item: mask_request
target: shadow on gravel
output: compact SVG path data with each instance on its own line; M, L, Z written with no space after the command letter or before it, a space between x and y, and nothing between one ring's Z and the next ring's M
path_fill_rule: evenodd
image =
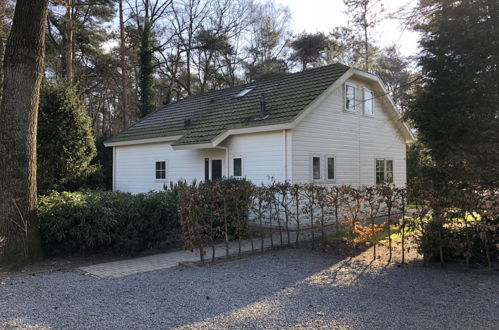
M499 323L499 277L480 273L409 267L388 267L367 264L355 258L340 258L304 249L289 249L201 268L187 268L181 267L145 274L110 280L100 280L72 272L18 277L2 280L0 287L0 328L8 327L77 328L136 329L165 328L283 328L292 327L319 328L492 328Z

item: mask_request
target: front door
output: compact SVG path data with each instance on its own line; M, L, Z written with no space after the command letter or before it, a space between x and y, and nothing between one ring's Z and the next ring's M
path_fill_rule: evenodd
M211 178L212 180L221 179L222 177L222 160L211 160Z

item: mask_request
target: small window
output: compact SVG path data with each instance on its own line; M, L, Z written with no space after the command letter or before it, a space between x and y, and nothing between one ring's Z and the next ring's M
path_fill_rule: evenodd
M346 85L345 90L345 109L349 111L355 111L356 104L355 103L355 99L356 89L354 86L350 85Z
M210 167L209 162L209 158L205 158L204 161L205 182L209 181L209 171Z
M233 158L233 176L236 177L242 177L242 158Z
M386 160L385 168L386 170L385 181L388 183L393 183L393 160Z
M312 168L313 175L313 179L316 180L320 180L321 178L321 170L320 157L312 157L312 164L313 170Z
M391 183L393 183L394 179L393 174L393 160L377 159L376 162L376 184Z
M374 94L368 89L364 89L364 113L367 115L374 115Z
M335 161L334 157L330 156L326 156L327 175L327 180L334 180L335 178L335 171L334 167L335 165Z
M155 175L156 179L166 179L166 162L164 161L158 161L157 163L156 161L156 166Z
M238 93L235 97L238 98L242 97L251 92L255 87L253 86L251 87L249 87L245 89Z

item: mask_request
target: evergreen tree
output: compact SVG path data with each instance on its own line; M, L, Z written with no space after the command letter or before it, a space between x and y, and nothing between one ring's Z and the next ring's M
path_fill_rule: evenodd
M308 64L312 64L316 63L321 60L324 56L328 45L328 40L324 33L319 32L314 34L307 33L303 33L296 38L291 44L291 48L293 49L293 53L291 55L291 60L300 63L303 71L306 69Z
M499 42L498 5L495 0L464 0L459 2L450 0L429 0L421 3L421 11L431 12L418 28L422 33L422 53L419 58L422 74L422 87L418 89L408 115L417 129L422 143L427 147L439 173L433 178L436 185L442 187L450 184L460 187L467 185L498 188L499 184L499 59Z
M38 126L38 184L41 194L51 189L66 190L72 190L77 189L84 185L89 176L94 175L98 168L90 165L91 160L96 156L95 140L92 131L90 119L86 113L84 105L79 99L75 87L60 83L60 84L44 86L41 95Z

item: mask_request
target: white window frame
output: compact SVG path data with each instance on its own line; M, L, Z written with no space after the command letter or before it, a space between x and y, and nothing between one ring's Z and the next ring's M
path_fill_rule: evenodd
M323 164L324 158L324 154L318 153L313 153L309 155L309 159L310 167L309 165L310 180L313 182L319 182L323 181L324 177L323 168L324 168ZM319 166L319 172L320 178L315 180L314 175L314 166L313 162L314 158L319 158L320 163Z
M375 110L374 94L373 91L368 88L364 88L363 91L363 105L364 112L363 110L364 115L369 116L374 116ZM368 103L369 101L371 104L372 113L368 113L366 110L366 107ZM370 99L369 97L368 99L366 93L370 93L371 95Z
M331 183L335 182L337 173L336 170L336 156L333 154L325 154L324 157L324 181ZM328 160L329 158L333 158L333 169L334 177L331 179L329 179L328 174Z
M168 176L167 170L168 166L167 161L165 160L155 160L154 165L154 176L155 180L159 182L163 182L167 180ZM164 172L164 178L157 178L157 175L158 171L156 168L157 163L161 163L162 161L165 165Z
M240 155L233 155L231 159L231 172L233 177L236 178L242 178L245 176L244 165L245 162L243 157ZM241 159L241 176L236 176L234 172L234 159Z
M393 159L381 158L375 158L374 163L374 183L377 185L389 183L387 184L393 184L395 181L394 175L395 163ZM377 161L384 161L383 178L383 182L378 183L377 180ZM388 160L392 162L392 182L386 182L387 180L387 164Z
M356 102L357 87L355 84L349 83L345 83L344 92L344 111L346 111L352 113L357 112L357 100ZM347 108L347 96L348 98L347 90L348 92L348 87L350 87L354 89L353 102L353 109L351 109Z

